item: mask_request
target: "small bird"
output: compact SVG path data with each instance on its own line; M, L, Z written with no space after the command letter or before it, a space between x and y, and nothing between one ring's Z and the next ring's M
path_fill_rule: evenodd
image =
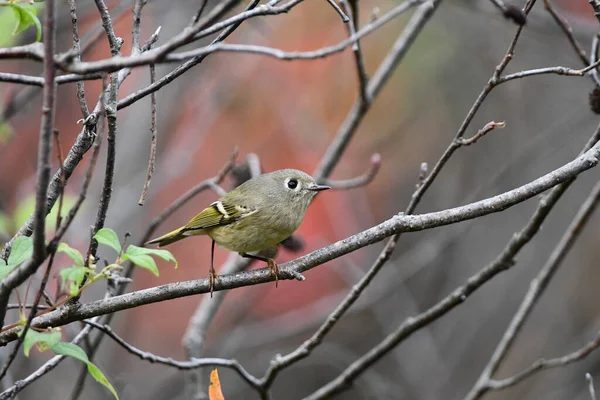
M211 296L217 276L213 265L215 243L226 249L237 252L243 257L264 261L278 282L279 268L274 259L248 253L264 250L275 246L292 235L300 225L311 202L319 191L328 190L330 186L318 185L309 174L293 169L282 169L250 179L211 204L189 221L186 225L148 242L145 244L157 244L162 247L190 236L207 235L212 239L209 281Z

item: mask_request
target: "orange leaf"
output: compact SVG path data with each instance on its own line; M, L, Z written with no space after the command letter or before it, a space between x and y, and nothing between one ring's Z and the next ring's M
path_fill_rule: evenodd
M213 369L210 374L210 385L208 390L209 400L225 400L224 396L223 396L220 383L217 369Z

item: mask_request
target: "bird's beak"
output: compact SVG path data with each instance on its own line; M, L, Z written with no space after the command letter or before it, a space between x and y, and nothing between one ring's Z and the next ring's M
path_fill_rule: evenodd
M319 185L315 184L315 185L310 186L306 188L307 190L314 191L321 191L330 189L330 187L325 185Z

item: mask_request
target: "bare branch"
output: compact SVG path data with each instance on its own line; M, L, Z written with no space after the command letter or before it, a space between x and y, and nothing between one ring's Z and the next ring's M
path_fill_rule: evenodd
M368 101L367 91L368 81L369 79L367 74L363 55L359 41L357 40L352 47L356 68L359 87L360 100L364 103ZM342 0L342 1L347 13L351 15L351 18L347 26L350 37L356 35L356 27L358 26L359 16L359 8L357 2L359 0Z
M353 178L345 180L334 180L328 179L324 180L324 184L328 185L333 189L340 189L345 190L364 186L370 183L375 177L379 171L381 164L381 158L380 154L374 154L371 158L371 164L369 170L364 174L360 176Z
M495 384L490 383L493 375L503 361L516 337L533 308L545 290L560 265L576 241L598 205L600 198L600 181L594 188L582 205L546 263L531 282L529 289L517 311L514 315L502 338L498 344L493 354L474 386L465 399L473 400L481 398L489 389L495 388ZM600 343L600 338L598 338L596 348ZM515 379L515 383L519 380Z
M142 98L160 89L196 65L202 62L206 57L206 55L202 55L191 59L179 66L173 71L149 86L143 89L129 95L118 102L118 110L127 107ZM211 44L219 43L229 36L234 30L238 28L242 21L240 21L227 27ZM249 11L255 8L260 1L261 0L251 0L245 10Z
M528 368L508 378L500 380L489 380L489 390L501 390L515 385L543 370L565 366L578 361L582 360L600 347L600 332L594 339L581 348L564 356L547 360L543 359L539 359ZM593 387L593 381L588 377L588 384L590 384L590 393L592 393Z
M114 332L108 325L98 323L92 320L83 320L84 323L101 331L107 335L128 352L148 362L160 364L172 367L181 370L188 370L200 368L206 366L218 366L231 369L235 371L252 387L258 386L258 380L250 374L235 360L231 360L216 358L193 358L188 361L181 361L175 360L169 357L162 357L149 352L143 351L128 343Z
M280 266L280 279L297 279L298 274L309 270L326 262L399 233L424 230L455 223L502 211L539 194L552 187L564 182L571 182L574 177L596 165L600 156L600 144L596 144L582 155L561 167L525 185L493 197L462 206L441 211L418 215L398 215L380 224L340 241ZM32 327L60 326L72 322L143 305L196 294L209 292L209 279L203 279L159 286L85 304L74 310L56 310L34 319ZM409 332L442 315L458 304L465 300L467 296L492 277L510 266L514 249L519 249L528 241L532 234L529 229L513 239L519 244L510 243L507 252L470 281L428 312L424 313L418 324L412 319L408 325ZM222 276L213 289L216 291L274 281L267 268ZM15 338L16 330L10 329L4 331L0 336L0 346ZM543 204L544 214L550 211L545 198ZM536 217L537 230L543 219Z
M123 39L116 36L113 27L109 12L104 0L94 0L101 16L102 22L103 27L107 35L108 40L111 52L111 56L115 57L120 54L120 49L123 43Z
M354 104L344 122L340 128L336 137L327 150L313 175L318 182L329 177L333 169L338 162L357 129L364 116L370 107L370 103L377 95L397 65L402 59L420 32L439 5L440 0L432 1L419 6L403 31L399 36L371 79L367 88L367 102L357 100ZM341 44L353 43L367 33L391 20L396 16L406 11L417 3L410 1L406 1L375 21L361 29L357 34L352 36Z
M457 139L458 143L463 146L469 146L474 144L481 138L496 128L505 128L505 122L496 122L492 121L488 123L474 135L470 138L466 139L462 137Z
M495 260L469 279L465 284L455 289L452 293L424 312L414 317L406 319L400 326L364 355L358 359L343 371L340 375L305 399L313 400L322 399L344 390L361 374L370 366L387 354L410 335L421 328L436 320L466 300L469 295L498 274L510 268L515 263L514 258L523 246L528 243L539 230L543 222L555 204L573 181L572 178L557 186L541 200L537 209L525 227L519 232L513 236L502 252ZM600 124L584 148L584 154L594 148L600 148L600 143L596 143L600 137Z
M72 27L73 44L74 58L76 62L81 62L81 48L79 34L77 13L76 12L76 5L75 0L69 0L70 12ZM85 93L84 86L83 82L77 80L77 96L80 108L84 119L89 116L89 111L85 97Z
M591 400L596 400L596 396L594 386L593 378L591 374L587 373L586 373L585 377L588 382L588 387L590 395Z
M147 175L138 204L142 207L146 200L147 194L152 176L153 175L155 162L157 145L157 121L156 98L156 92L151 93L151 126L150 130L151 134L151 144L149 160L147 170ZM156 81L155 65L150 65L150 81L152 85Z
M340 16L341 17L343 22L346 23L347 23L351 20L337 4L334 0L327 0L327 1L332 7Z

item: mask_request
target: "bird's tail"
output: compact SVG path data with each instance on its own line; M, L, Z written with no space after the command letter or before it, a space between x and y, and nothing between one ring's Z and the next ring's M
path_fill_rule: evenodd
M184 234L185 230L185 227L181 227L157 238L151 240L145 243L145 245L154 244L158 244L159 247L165 246L178 241L188 236Z

